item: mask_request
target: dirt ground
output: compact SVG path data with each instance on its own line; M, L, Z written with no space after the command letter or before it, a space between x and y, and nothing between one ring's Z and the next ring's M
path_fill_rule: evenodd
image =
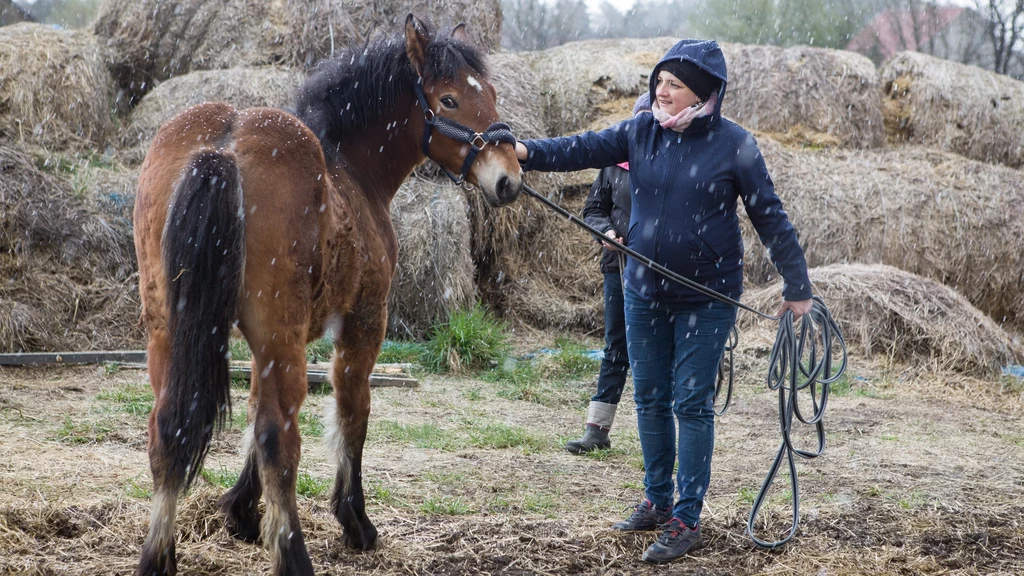
M657 537L652 533L622 535L606 529L642 497L641 459L630 389L620 407L611 450L585 457L566 454L560 446L580 431L591 376L582 382L557 384L524 400L509 400L498 384L479 379L422 375L419 389L375 389L365 469L369 513L381 532L379 549L357 554L340 547L341 530L327 509L333 472L325 457L319 413L329 396L311 393L303 410L304 452L301 466L299 506L308 547L318 574L560 574L821 574L1024 574L1024 385L1005 377L984 381L927 373L854 358L847 385L831 397L826 416L827 450L821 459L798 462L801 498L799 533L791 543L774 553L755 549L743 532L750 506L779 443L775 395L765 389L766 349L749 344L737 358L738 388L734 407L718 421L712 481L703 516L705 546L670 567L650 567L639 560L642 550ZM0 575L132 574L148 523L150 484L145 446L145 417L150 401L145 371L91 367L0 369ZM224 532L214 503L240 468L241 411L237 409L232 426L216 440L203 476L179 505L178 565L184 575L266 574L270 564L262 548L233 540ZM780 478L761 525L766 539L788 528L787 482ZM243 407L246 389L233 390L235 407ZM803 431L799 437L810 449L812 436Z

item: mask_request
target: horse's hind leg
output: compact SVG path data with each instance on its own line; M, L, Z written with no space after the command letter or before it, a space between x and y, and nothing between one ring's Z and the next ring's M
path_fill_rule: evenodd
M259 373L259 396L253 427L253 440L259 479L262 486L266 509L261 525L263 540L270 552L276 576L292 575L312 576L313 572L300 525L296 501L296 480L301 451L301 442L298 426L299 411L307 393L305 342L305 331L282 329L275 332L277 338L252 341L253 348L262 351L254 354L254 371Z
M165 575L174 576L177 572L175 552L175 521L177 497L181 482L171 477L167 463L169 456L165 447L161 441L157 426L157 416L167 400L164 390L169 369L170 357L170 341L166 329L151 327L147 353L147 360L150 383L156 400L148 422L148 450L154 489L151 504L151 518L149 532L142 549L141 556L136 572L137 576Z
M361 472L361 461L370 410L370 396L369 379L385 335L385 313L366 319L352 314L345 318L344 327L332 364L331 377L335 392L335 403L328 403L326 417L328 450L338 459L335 485L332 497L332 508L337 519L344 529L344 542L346 546L367 551L376 545L378 532L366 515Z
M251 377L250 396L248 404L248 425L243 435L242 453L246 456L243 468L235 485L221 497L218 503L221 511L225 517L225 530L234 537L247 542L255 543L259 539L261 516L257 507L262 494L262 485L260 480L253 432L260 388L259 372L254 370Z

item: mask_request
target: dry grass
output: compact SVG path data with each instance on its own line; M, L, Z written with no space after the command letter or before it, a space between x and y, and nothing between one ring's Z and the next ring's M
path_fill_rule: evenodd
M90 166L56 156L49 159L51 174L38 169L34 159L22 152L0 146L0 204L3 216L0 225L0 300L0 351L99 349L137 345L141 336L135 268L130 219L135 178L130 172Z
M953 290L934 281L884 265L835 265L810 269L810 275L815 294L823 297L843 330L850 348L857 347L863 356L880 355L905 363L936 370L997 377L1003 366L1024 361L1024 342L1010 335ZM779 307L782 290L781 281L746 295L743 301L757 309L772 313ZM744 323L749 327L753 315L744 315Z
M283 108L294 103L296 91L304 79L302 72L274 67L258 68L239 68L211 71L197 71L162 82L146 95L132 112L129 126L122 132L123 160L135 163L141 162L150 143L160 126L177 114L192 106L206 102L224 101L239 109L261 106Z
M391 206L391 213L399 244L399 258L388 301L388 318L390 334L401 339L422 339L436 321L447 321L451 312L473 306L477 298L471 249L470 229L466 202L460 190L452 185L411 178L401 186Z
M788 148L764 137L758 142L784 205L801 239L810 267L841 263L884 263L950 285L999 323L1020 328L1024 319L1024 227L1024 192L1019 171L999 166L991 166L939 151L910 146L888 151L819 150ZM776 276L762 246L744 217L747 279L757 284Z
M722 44L727 64L729 83L723 107L723 114L751 130L806 135L813 143L832 136L841 146L855 148L874 148L882 146L885 140L877 72L874 65L867 57L851 52L798 46L789 48L733 44Z
M114 132L112 117L115 89L104 63L106 51L91 34L75 31L57 30L42 24L22 23L0 28L0 136L13 141L37 145L56 150L103 147Z
M634 98L649 87L649 77L653 68L665 53L678 40L670 38L599 40L574 42L546 50L529 54L530 64L535 73L539 100L543 103L545 127L549 136L568 134L589 125L600 115L598 107L605 102L621 98Z
M888 60L880 69L880 80L885 96L885 124L890 141L902 141L947 150L976 160L1016 167L1024 166L1024 83L992 72L915 52L901 52Z
M755 491L779 442L772 395L761 383L766 360L757 348L741 344L736 405L717 425L714 471L703 517L705 547L667 568L644 565L638 557L656 534L619 534L606 529L641 496L642 475L634 407L628 393L620 406L611 450L588 458L563 453L560 443L579 433L583 414L579 408L506 399L487 381L426 376L417 391L376 389L364 465L368 514L381 531L381 546L373 553L352 553L340 545L341 530L329 511L329 494L299 497L299 514L317 574L680 574L816 574L1015 575L1024 572L1024 543L1019 481L1024 473L1024 396L999 390L992 381L963 378L952 386L946 376L857 360L851 365L851 385L831 397L826 422L829 443L822 459L799 463L802 526L795 541L773 554L753 549L743 534L750 494ZM129 574L134 568L149 519L144 415L127 416L100 392L146 386L143 373L125 371L104 375L91 368L0 371L0 573ZM269 560L262 548L232 540L223 532L214 501L226 489L203 480L180 504L178 552L181 571L196 575L268 573ZM215 442L206 468L236 473L241 466L240 430L232 427ZM300 472L328 483L335 473L318 438L305 434ZM501 448L473 443L485 427L528 431L534 441ZM113 429L98 442L73 444L57 438L68 419L83 431L91 425ZM768 504L766 530L784 529L787 511L777 492ZM402 430L432 430L432 448L402 434ZM329 397L313 393L301 413L315 415ZM244 404L244 391L234 391L236 407ZM551 343L540 336L534 346Z
M202 0L105 0L93 32L112 47L111 70L124 96L121 105L129 109L157 82L193 71L272 65L307 69L318 61L351 44L361 44L377 33L395 34L400 32L407 13L412 12L438 24L469 23L470 34L487 50L499 45L501 33L501 15L497 0L479 2L418 0L412 3L356 1L343 3L300 0L285 2L248 2L244 0L209 2Z

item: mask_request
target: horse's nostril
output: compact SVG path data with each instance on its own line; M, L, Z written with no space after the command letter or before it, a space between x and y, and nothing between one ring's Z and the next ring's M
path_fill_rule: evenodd
M499 196L503 198L507 197L511 191L511 187L510 180L507 176L501 176L497 183L497 192Z

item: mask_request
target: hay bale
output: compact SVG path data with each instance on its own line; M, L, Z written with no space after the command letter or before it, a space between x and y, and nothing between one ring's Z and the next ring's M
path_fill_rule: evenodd
M459 189L452 185L411 178L401 186L391 205L391 216L399 242L399 257L388 300L389 332L394 338L423 338L435 322L447 320L452 311L473 306L477 300L473 262L470 251L470 230L466 203Z
M891 141L918 144L957 153L972 159L1015 167L1024 166L1024 83L989 71L916 52L900 52L884 63L880 71L880 80L885 96L884 110L886 130Z
M489 50L499 46L501 33L501 14L498 0L473 1L461 0L400 2L294 0L287 2L251 2L244 0L213 2L201 0L105 0L93 29L112 49L111 70L122 93L121 105L128 109L157 82L193 71L274 65L307 69L317 61L348 45L364 43L373 33L398 33L407 13L411 12L440 25L468 22L470 32L483 48Z
M654 66L677 40L672 38L624 39L580 41L529 54L530 65L535 74L539 97L544 110L544 124L548 135L562 135L580 130L599 116L598 106L611 100L638 96L648 85L650 73Z
M132 111L129 126L121 134L122 161L134 163L141 162L156 131L172 117L190 107L205 102L224 101L240 109L259 106L282 108L294 104L296 90L305 78L300 71L273 67L237 68L213 71L198 71L172 78L160 83L142 99L138 106Z
M849 347L866 355L879 354L909 363L926 365L935 369L982 375L999 374L1001 367L1024 360L1024 346L953 290L934 281L886 265L835 265L810 269L810 277L816 294L823 297L844 333ZM774 311L779 305L782 288L780 282L744 296L743 301L759 310ZM749 314L742 314L741 327L768 323Z
M130 172L93 167L73 171L65 166L59 167L62 177L39 170L27 154L0 145L0 279L0 351L25 351L99 349L140 345L143 335L139 322L136 266L132 242L128 188L133 177ZM125 195L119 202L117 194Z
M111 114L115 94L111 78L105 66L106 52L92 35L80 31L57 30L42 24L21 23L0 28L0 136L13 141L30 143L52 149L87 148L103 147L114 132Z
M974 305L1002 324L1024 328L1024 205L1024 192L1019 171L968 160L952 154L911 146L888 151L815 150L786 148L766 137L759 142L779 194L803 244L810 267L842 263L879 263L895 266L953 287ZM776 275L750 225L744 227L746 277L758 284Z
M600 271L600 245L586 232L531 199L524 199L535 221L534 226L520 236L520 245L514 256L507 260L505 269L509 280L507 284L507 305L509 315L538 328L563 330L594 331L603 329L603 276ZM581 214L586 194L554 196L565 209L577 215Z
M816 132L835 138L839 145L856 148L873 148L882 146L885 141L881 104L879 100L877 71L870 59L853 52L798 46L787 48L769 46L722 43L727 64L729 84L723 107L725 115L749 129L765 132L789 133L796 136L804 134L814 140Z

